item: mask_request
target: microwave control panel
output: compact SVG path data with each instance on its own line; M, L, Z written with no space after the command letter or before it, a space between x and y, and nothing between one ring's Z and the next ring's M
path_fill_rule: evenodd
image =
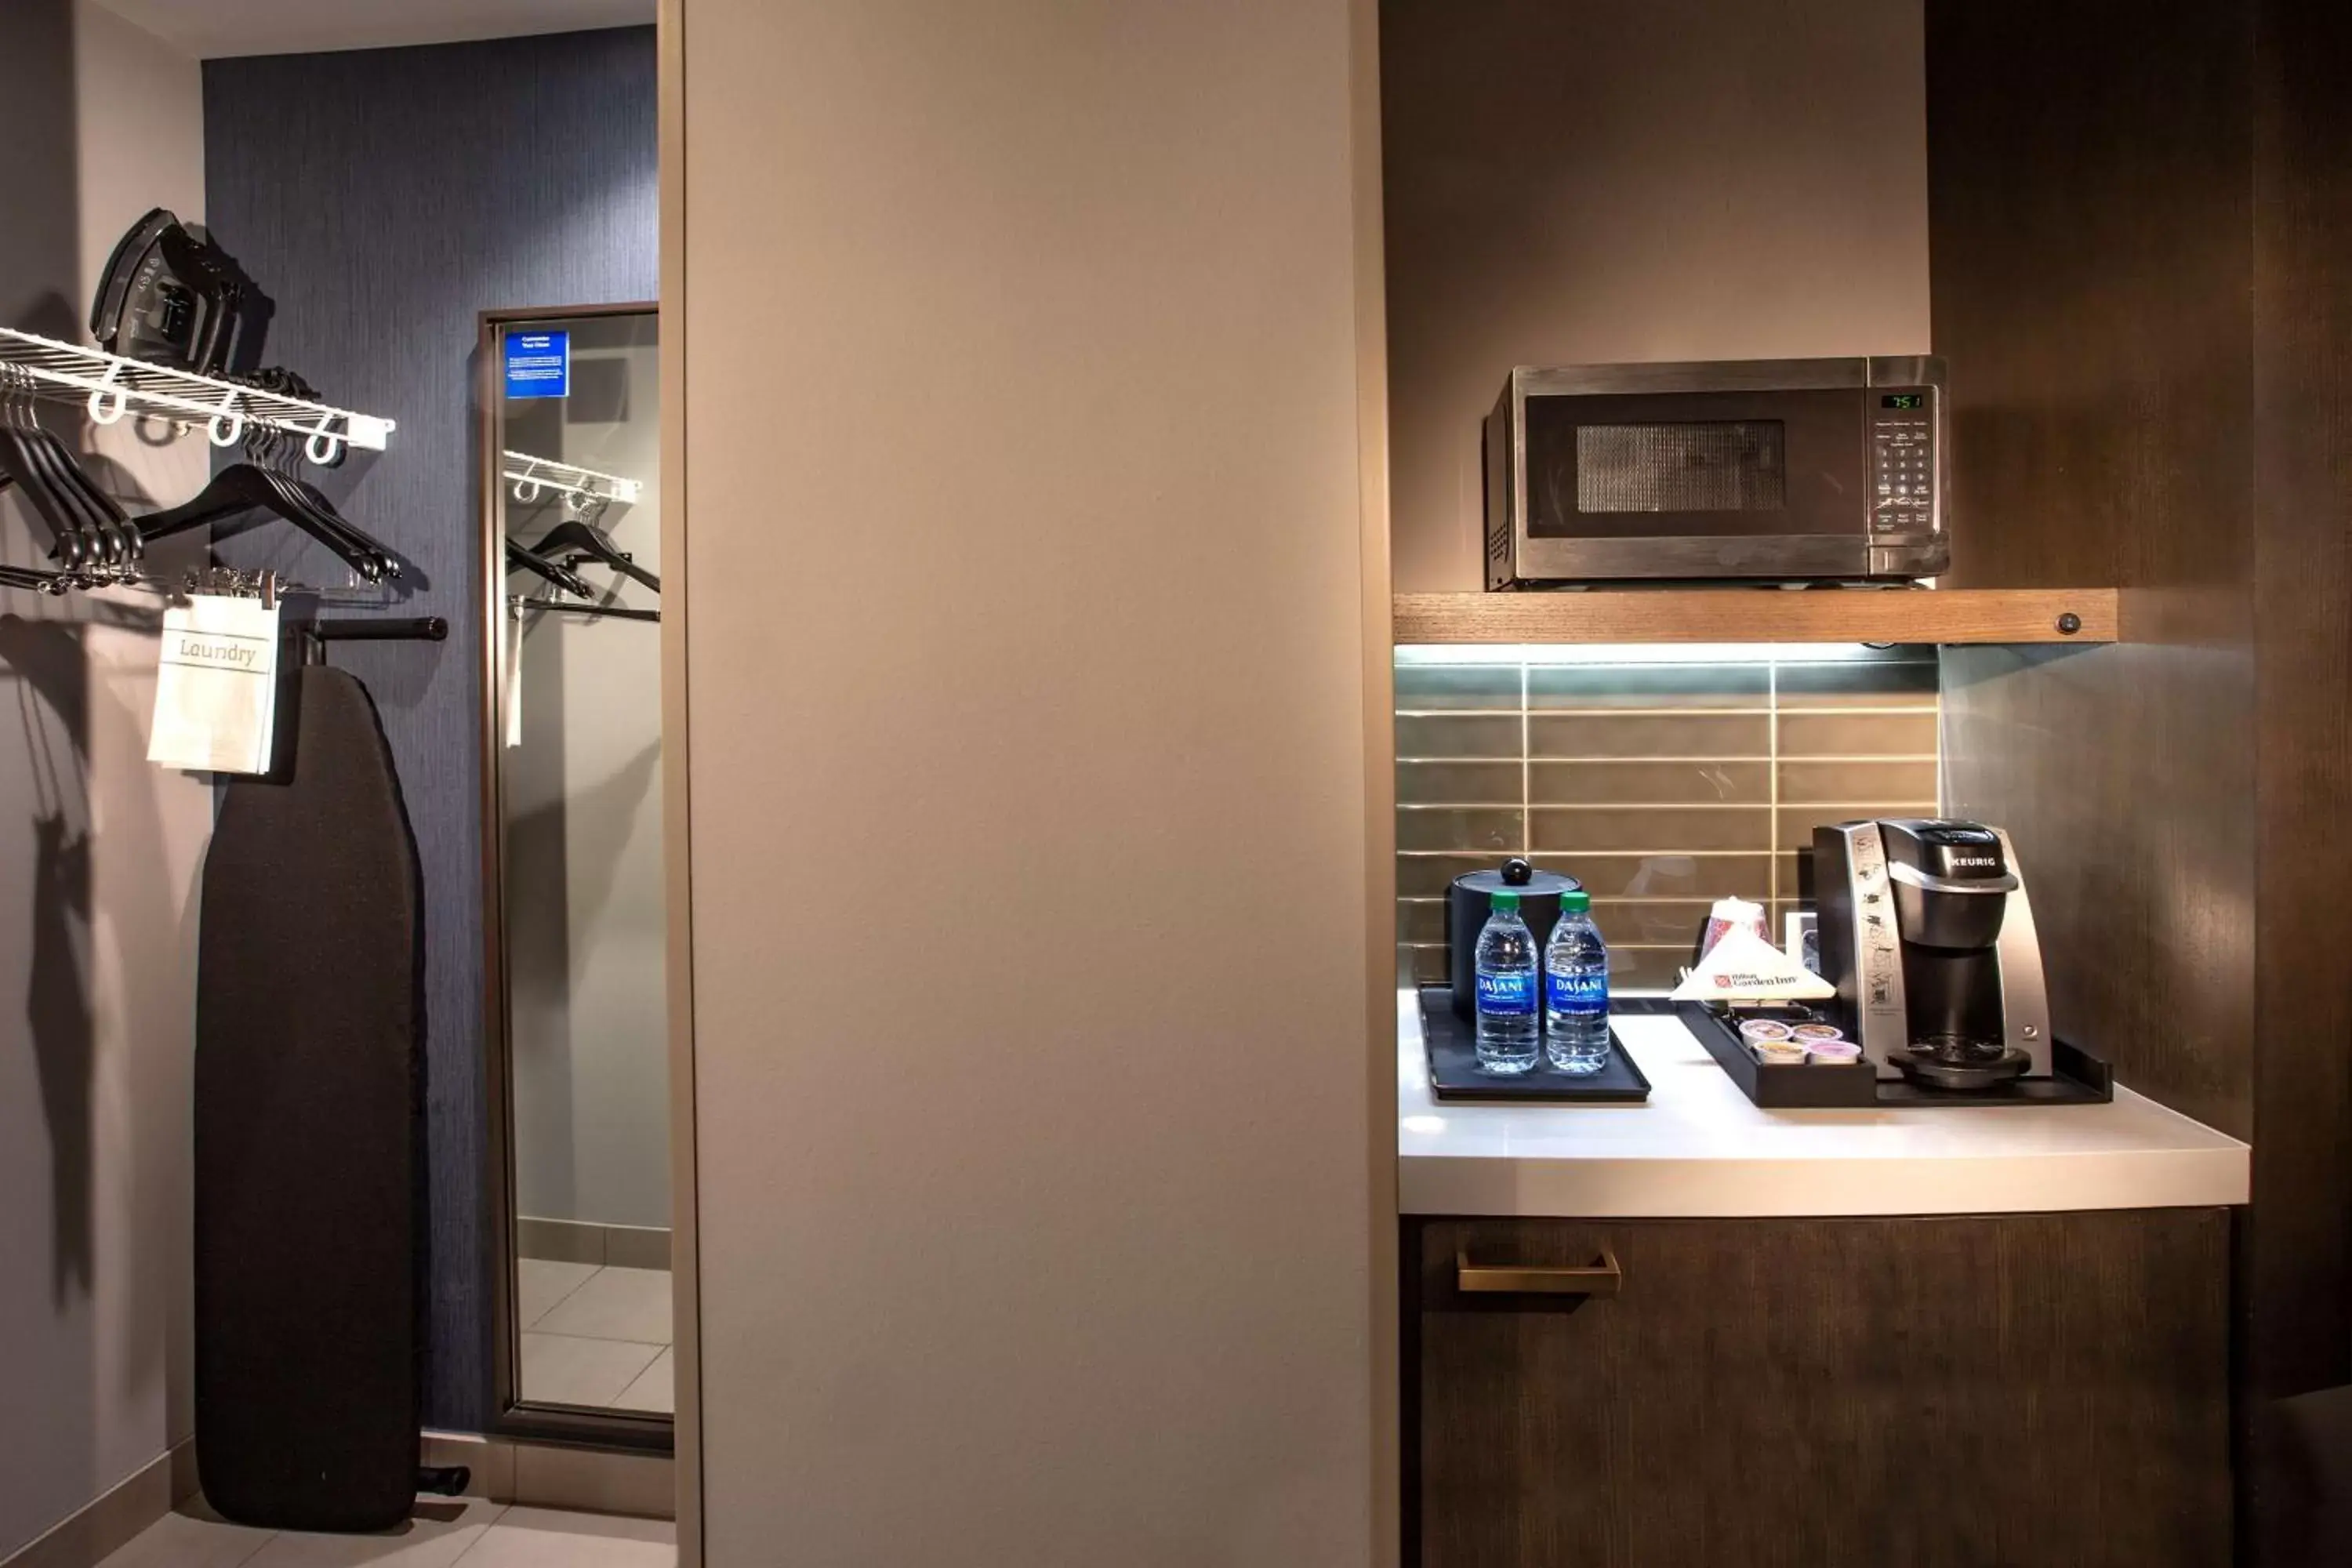
M1874 474L1873 532L1926 537L1936 528L1935 502L1937 469L1935 388L1878 389L1874 395L1871 429Z

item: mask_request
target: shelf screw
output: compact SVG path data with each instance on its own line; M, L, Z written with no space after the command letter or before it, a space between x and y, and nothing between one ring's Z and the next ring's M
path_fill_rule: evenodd
M2074 636L2081 630L2082 623L2080 616L2074 612L2066 612L2057 616L2056 628L2062 635Z

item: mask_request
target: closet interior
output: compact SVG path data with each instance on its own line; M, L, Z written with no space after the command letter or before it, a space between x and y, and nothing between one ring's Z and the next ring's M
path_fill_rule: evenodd
M13 689L24 743L0 749L0 864L28 871L0 888L0 1041L1 1163L0 1237L32 1243L0 1280L0 1333L36 1374L0 1408L0 1450L23 1458L20 1485L0 1489L0 1564L66 1531L113 1531L127 1498L199 1508L247 1531L411 1533L471 1528L484 1499L667 1516L676 1408L663 834L656 52L651 6L478 4L456 19L367 6L27 0L0 19L0 119L26 155L0 244L0 680Z

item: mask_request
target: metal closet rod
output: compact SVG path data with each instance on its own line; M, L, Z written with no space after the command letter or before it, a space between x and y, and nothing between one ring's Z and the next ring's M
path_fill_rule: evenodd
M437 616L371 619L341 618L315 620L303 629L320 641L419 640L437 642L446 640L448 629L446 619Z
M305 667L322 666L325 661L326 645L331 642L411 640L439 642L446 639L448 628L446 619L438 616L362 619L322 619L299 625L295 629L299 662Z
M62 571L0 563L0 585L59 595L68 592L126 589L176 598L202 595L259 596L268 600L296 596L314 598L323 605L361 607L391 601L357 595L349 588L325 588L298 582L272 582L268 594L263 594L257 574L232 590L215 583L196 580L205 574L190 573L178 579L151 575L142 572L103 568L93 572ZM403 636L436 640L446 637L446 627L440 635L413 629ZM436 618L425 617L392 623L415 627Z
M517 607L523 610L539 610L585 616L593 617L606 616L657 623L660 619L660 611L585 604L577 605L534 598L522 598L517 602Z

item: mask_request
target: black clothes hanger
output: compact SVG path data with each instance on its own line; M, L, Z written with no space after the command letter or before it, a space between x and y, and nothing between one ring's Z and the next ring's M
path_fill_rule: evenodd
M244 446L249 458L287 502L286 516L326 543L367 575L367 563L373 562L383 576L397 577L400 572L399 563L377 542L343 518L325 494L295 475L293 459L300 448L289 434L264 426L250 431Z
M74 557L67 564L79 564L80 514L56 490L44 465L35 455L15 418L16 399L12 395L7 401L7 416L0 421L0 468L18 489L53 537L53 555L64 560L70 550ZM70 536L78 542L70 547L65 542Z
M0 471L20 487L53 535L52 556L71 572L121 571L137 560L142 550L121 507L91 480L64 442L37 421L29 383L8 376L5 395L5 417L0 417Z
M397 575L397 564L380 544L337 514L316 489L250 461L223 469L189 502L138 519L138 531L148 542L247 511L263 510L289 522L328 547L369 583Z
M139 532L150 542L249 511L263 510L289 522L316 538L370 581L380 580L384 572L372 552L357 547L352 537L331 525L321 526L307 507L296 502L268 472L252 463L239 463L221 471L190 501L138 519Z
M587 581L563 567L535 553L512 539L505 542L506 561L509 570L521 570L533 574L560 589L592 602L598 597L597 592Z
M532 553L546 559L564 548L572 548L593 558L658 594L662 585L656 574L635 563L601 529L584 521L572 520L559 523L530 546Z
M52 557L79 573L101 574L126 573L144 552L121 507L88 477L76 456L52 433L28 421L18 436L19 443L47 473L49 492L79 519L78 527L53 543Z
M343 517L326 495L298 475L296 460L305 447L291 432L263 428L248 438L247 451L297 506L307 510L318 526L348 535L352 549L373 556L382 565L385 576L396 579L402 574L402 563L383 546ZM280 373L308 394L310 389L289 373Z
M83 570L118 575L128 574L144 553L143 543L121 506L91 479L74 453L55 434L35 426L37 442L46 449L51 471L57 475L63 495L82 513L85 521L78 541Z

